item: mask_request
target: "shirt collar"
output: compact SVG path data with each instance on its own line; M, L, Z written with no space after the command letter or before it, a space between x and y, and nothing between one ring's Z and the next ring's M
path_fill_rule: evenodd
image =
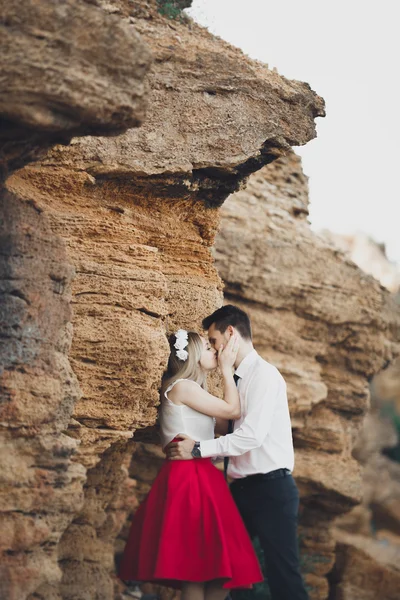
M252 364L256 361L258 357L258 353L254 348L241 362L235 371L235 373L238 377L243 378L247 373Z

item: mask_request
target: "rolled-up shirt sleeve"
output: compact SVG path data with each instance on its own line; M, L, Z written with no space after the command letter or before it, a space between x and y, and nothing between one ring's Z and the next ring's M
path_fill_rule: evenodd
M248 413L243 422L233 433L212 440L200 441L200 449L202 457L227 456L238 456L261 446L270 429L273 415L281 394L286 394L286 385L282 377L276 369L269 372L260 371L254 373L247 389L248 403Z

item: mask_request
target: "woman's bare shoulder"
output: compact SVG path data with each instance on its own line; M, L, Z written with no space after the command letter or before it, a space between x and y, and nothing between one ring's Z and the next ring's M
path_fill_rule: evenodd
M173 399L178 402L182 402L182 400L188 393L192 393L199 392L203 391L200 385L194 381L189 379L181 379L176 382L173 387L169 392L169 397L173 396Z

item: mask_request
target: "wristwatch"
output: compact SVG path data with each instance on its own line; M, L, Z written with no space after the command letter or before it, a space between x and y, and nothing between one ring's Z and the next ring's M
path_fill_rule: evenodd
M201 458L200 442L196 441L193 448L191 452L192 457L195 458Z

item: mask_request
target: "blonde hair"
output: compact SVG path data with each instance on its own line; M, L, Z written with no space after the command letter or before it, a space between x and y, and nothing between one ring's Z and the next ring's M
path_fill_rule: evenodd
M202 368L200 364L201 357L203 350L203 344L201 336L197 332L188 331L188 345L185 349L188 353L188 358L184 361L178 358L176 354L177 351L174 345L176 338L175 334L171 335L169 340L171 351L167 368L162 380L161 393L163 399L165 390L174 382L179 379L189 379L195 381L204 389L206 389L206 373Z

